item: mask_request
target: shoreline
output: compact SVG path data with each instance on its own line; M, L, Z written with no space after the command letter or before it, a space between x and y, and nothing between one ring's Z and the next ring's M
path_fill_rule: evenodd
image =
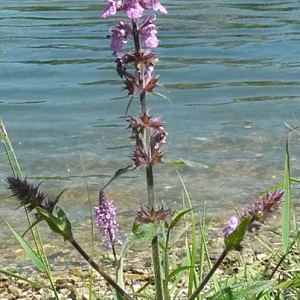
M61 297L61 300L72 299L88 299L89 271L89 265L83 261L79 262L80 258L75 251L64 249L59 252L50 256L57 257L56 264L52 266L55 285L57 290ZM134 247L127 252L124 264L124 281L126 290L131 294L133 286L136 290L145 284L151 282L152 275L151 262L151 258L147 244L143 244ZM243 252L232 251L226 258L221 265L216 274L220 279L224 280L234 274L237 274L242 267L242 264L251 265L255 263L262 266L267 262L268 255L254 238L254 236L248 235L243 243L244 247ZM51 291L46 288L37 288L28 284L21 280L11 279L0 273L0 295L2 300L24 299L25 300L39 300L54 299ZM93 287L96 294L103 300L112 299L113 293L111 289L103 278L93 270ZM218 230L214 229L209 233L207 243L211 260L214 263L224 246L223 237L211 237L217 235ZM36 280L47 287L50 287L49 282L45 276L37 271L34 267L27 265L23 269L22 275L31 280ZM180 241L176 248L170 253L176 258L179 263L183 261L185 254L184 241ZM179 299L187 299L186 294L187 289L185 285L187 278L186 276L178 285L178 287L182 286L182 294ZM113 268L111 264L105 262L105 257L103 254L103 264L113 278L114 276ZM148 284L147 291L154 292L154 285ZM63 251L66 257L60 255ZM208 268L204 270L207 272Z

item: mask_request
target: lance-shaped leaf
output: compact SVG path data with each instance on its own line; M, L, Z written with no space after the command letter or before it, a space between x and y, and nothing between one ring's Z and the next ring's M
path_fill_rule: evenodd
M47 222L49 226L54 232L59 234L60 235L65 239L63 240L70 240L72 239L72 235L71 224L63 210L61 208L57 206L56 209L57 215L58 217L53 216L51 213L46 210L39 207L36 208L43 219Z
M228 236L225 240L226 249L228 252L232 250L236 250L240 249L240 243L241 243L248 228L251 221L251 216L246 216L236 228L233 232L233 233Z
M28 256L39 270L42 272L46 272L45 265L43 262L41 257L39 257L27 242L11 227L9 223L4 220L4 221L9 228L12 232L16 238L17 240L23 248Z
M262 292L266 291L272 287L273 283L272 281L259 281L257 282L240 282L230 287L226 287L226 288L221 290L216 294L212 297L207 298L210 300L240 300L257 299L256 297L254 298L252 297Z
M173 217L171 223L167 226L168 230L172 230L181 219L184 215L191 211L193 209L184 209L186 210L182 210L177 213L174 218Z
M109 181L102 189L105 189L109 184L120 176L129 171L135 170L137 168L134 166L130 165L124 168L122 168L116 171L114 175Z

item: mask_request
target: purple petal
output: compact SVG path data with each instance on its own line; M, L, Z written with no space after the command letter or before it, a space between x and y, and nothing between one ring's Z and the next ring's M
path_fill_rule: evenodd
M167 10L165 8L159 1L155 0L142 0L143 6L147 8L148 9L153 9L155 11L159 11L165 14L167 14Z
M113 2L110 2L109 5L104 11L101 16L102 19L103 17L103 19L108 17L110 15L115 15L117 10L117 4L114 0Z
M126 7L125 9L127 13L127 16L132 19L141 18L143 14L144 9L142 7L137 0L127 0Z

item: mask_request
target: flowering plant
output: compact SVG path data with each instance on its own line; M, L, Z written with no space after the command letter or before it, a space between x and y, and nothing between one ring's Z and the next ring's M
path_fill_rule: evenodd
M154 191L153 166L162 162L162 155L161 146L166 143L167 134L160 119L149 117L146 100L146 95L154 93L154 88L158 86L158 77L153 74L154 68L158 60L153 50L158 46L159 41L156 35L158 31L154 22L156 19L156 14L150 14L141 19L144 15L144 10L152 10L167 14L167 9L156 0L107 0L108 6L101 15L101 18L105 18L118 12L126 12L130 22L119 20L117 26L111 29L111 39L110 48L113 52L115 58L117 74L124 80L125 88L129 95L134 96L138 94L140 99L141 109L140 118L129 117L128 121L129 127L132 131L132 138L135 143L135 150L133 154L134 167L145 167L146 170L148 198L148 206L144 210L145 216L155 211L156 203ZM164 299L163 284L161 273L158 235L155 234L151 243L152 247L153 264L155 276L156 294L157 299ZM129 40L133 40L134 44L134 53L119 54L123 47ZM104 220L101 221L98 213L97 217L100 228L105 224ZM133 71L129 73L128 68L133 65ZM145 50L140 47L142 42L147 49ZM165 210L167 216L169 211ZM111 214L107 211L107 215ZM147 224L147 217L145 221Z
M279 207L282 202L283 195L282 191L269 192L256 200L253 204L229 219L229 225L223 229L225 248L206 276L202 278L204 255L210 263L203 228L199 242L196 239L196 225L191 204L189 209L185 209L176 213L170 209L157 205L154 190L153 167L162 163L163 153L162 148L166 141L168 134L165 130L162 119L150 116L147 107L146 96L154 93L154 89L159 86L158 81L158 76L154 74L154 69L158 59L155 54L154 49L160 44L157 36L158 30L154 22L156 18L155 14L144 15L145 11L152 10L167 14L165 7L156 0L106 0L108 6L101 15L103 19L121 12L125 12L130 21L119 20L116 27L111 29L111 40L110 47L115 60L117 74L121 77L129 96L139 95L141 110L138 117L127 116L128 127L132 133L131 138L134 142L135 148L132 156L133 166L118 170L113 177L99 192L98 205L94 208L95 216L105 250L113 250L117 275L115 280L84 251L74 238L70 222L64 212L57 204L62 192L55 198L50 197L37 186L23 179L19 168L12 168L14 175L7 178L8 183L13 196L17 197L26 212L35 211L33 222L30 229L39 222L44 220L54 232L60 235L73 246L92 267L116 290L118 299L133 299L123 287L122 256L130 241L151 241L155 289L155 299L164 300L171 299L169 283L176 287L182 277L183 271L189 270L189 277L187 299L192 300L199 297L200 293L228 253L233 250L242 250L241 244L247 231L253 232L259 230L261 226ZM116 208L112 200L108 199L105 189L113 180L123 173L140 167L145 168L148 197L148 204L142 205L137 213L132 232L123 247L119 261L117 258L116 245L121 243L118 224L116 218ZM170 243L170 230L190 211L192 218L192 241L189 245L190 234L186 232L186 261L175 270L171 270L169 262L169 249L177 242L178 236ZM4 126L0 119L0 140L6 145L10 145ZM131 39L134 44L134 53L121 53L124 47ZM196 255L200 243L202 262L197 267L200 271L196 274ZM240 289L235 293L235 299L240 299L244 291L256 285L249 285L248 287ZM222 300L226 295L233 296L232 291L220 290ZM162 235L158 235L158 224L164 230ZM257 291L263 291L265 286L259 286ZM45 261L43 266L48 268L49 263ZM286 225L291 220L286 216ZM213 299L221 299L218 294ZM288 243L289 231L286 235ZM141 43L147 48L141 48ZM134 292L134 297L140 294ZM12 148L6 153L13 152ZM53 291L56 287L52 283ZM162 260L160 253L164 254ZM288 173L286 177L291 178Z

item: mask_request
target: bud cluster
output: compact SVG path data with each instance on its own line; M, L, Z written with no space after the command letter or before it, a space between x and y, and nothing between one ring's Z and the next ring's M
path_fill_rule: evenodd
M160 148L166 141L167 136L167 132L164 130L162 121L158 118L153 119L146 113L141 116L139 120L132 118L128 119L129 126L132 130L132 136L131 138L135 140L135 150L133 156L133 160L136 167L145 166L151 166L160 163L163 155Z

